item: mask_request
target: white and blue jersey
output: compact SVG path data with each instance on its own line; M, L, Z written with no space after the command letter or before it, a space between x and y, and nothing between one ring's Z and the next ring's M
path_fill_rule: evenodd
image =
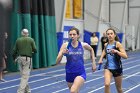
M106 49L105 47L106 51L105 49L106 53L106 55L107 61L105 65L105 68L110 69L121 69L122 68L121 59L120 61L120 56L117 54L115 53L114 55L111 51L111 49L117 49L116 46L116 42L113 43L115 44L107 44Z
M66 68L66 72L69 73L78 73L85 72L84 63L84 59L83 58L84 52L81 42L78 42L78 46L75 48L71 45L70 44L69 51L69 52L66 57L67 59L66 67L64 68Z
M69 82L73 82L76 76L80 76L84 78L86 81L86 75L84 65L84 58L83 60L84 51L83 47L81 43L82 42L78 42L78 46L75 48L71 45L70 44L68 51L69 49L69 53L66 55L67 61L65 68L66 70L66 81Z

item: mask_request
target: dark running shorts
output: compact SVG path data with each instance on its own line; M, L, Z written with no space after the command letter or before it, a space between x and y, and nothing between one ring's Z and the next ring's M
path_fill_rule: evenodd
M81 76L85 81L86 79L86 73L85 72L81 74L77 73L66 73L66 81L72 83L74 82L74 80L77 76Z
M107 69L112 73L113 77L117 77L122 75L123 73L122 69Z

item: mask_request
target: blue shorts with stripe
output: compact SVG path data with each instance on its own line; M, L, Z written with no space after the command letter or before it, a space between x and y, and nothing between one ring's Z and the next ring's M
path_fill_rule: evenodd
M77 76L81 76L85 81L86 79L86 73L84 72L82 73L66 73L66 81L72 83L74 82L74 80Z

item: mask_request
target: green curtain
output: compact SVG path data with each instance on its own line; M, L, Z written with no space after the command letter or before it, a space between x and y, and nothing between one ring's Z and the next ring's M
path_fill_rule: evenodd
M31 37L34 38L35 41L37 46L37 54L34 54L33 57L33 68L38 68L47 67L55 64L55 62L57 54L57 46L56 27L55 17L54 4L54 0L13 0L13 11L12 15L11 32L11 47L12 49L14 45L17 38L20 37L21 33L21 29L26 28L28 29ZM12 71L17 71L17 65L11 62L10 62L9 63L9 70ZM11 57L10 61L11 61L12 59Z

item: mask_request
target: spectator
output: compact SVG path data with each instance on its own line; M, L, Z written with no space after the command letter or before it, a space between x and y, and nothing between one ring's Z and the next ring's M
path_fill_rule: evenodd
M28 37L29 34L27 29L24 29L21 31L22 37L18 38L16 41L13 51L13 59L15 59L15 62L18 62L19 68L21 75L21 79L19 87L17 91L17 93L28 93L32 92L30 90L29 84L28 86L28 81L30 73L32 66L32 54L37 52L36 47L34 40L30 37ZM17 55L19 56L16 56Z
M98 41L98 37L97 37L95 32L94 32L91 37L90 40L90 44L94 51L95 59L97 55L97 49Z

